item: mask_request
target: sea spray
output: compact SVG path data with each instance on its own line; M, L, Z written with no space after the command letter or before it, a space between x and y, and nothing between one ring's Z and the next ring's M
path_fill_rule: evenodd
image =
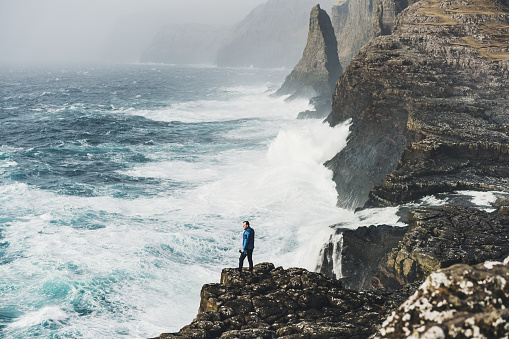
M312 267L319 252L309 253L319 231L350 213L335 207L335 192L330 172L321 164L344 146L348 132L348 123L332 128L316 120L295 120L298 112L309 109L307 99L286 103L283 98L269 98L267 91L281 83L287 71L282 70L187 68L164 66L125 65L72 70L30 70L4 73L6 81L13 84L2 88L10 102L1 104L0 207L0 251L1 335L8 337L151 337L163 332L178 330L196 315L201 285L217 281L222 267L234 267L237 262L243 220L250 220L257 233L254 257L255 262L272 261L277 265Z

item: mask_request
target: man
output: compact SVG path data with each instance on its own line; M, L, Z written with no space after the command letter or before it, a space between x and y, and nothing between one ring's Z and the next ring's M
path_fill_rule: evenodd
M239 266L239 272L242 272L243 264L244 260L247 256L249 264L249 271L253 271L253 264L252 255L254 247L255 232L250 226L248 221L244 221L243 224L244 231L243 236L243 245L240 251Z

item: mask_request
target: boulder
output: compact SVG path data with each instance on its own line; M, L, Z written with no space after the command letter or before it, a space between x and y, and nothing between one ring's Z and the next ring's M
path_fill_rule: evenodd
M442 269L430 275L417 291L394 312L388 318L375 338L471 338L507 338L509 334L509 278L509 258L502 262L496 262L490 261L473 266L458 264L446 269Z

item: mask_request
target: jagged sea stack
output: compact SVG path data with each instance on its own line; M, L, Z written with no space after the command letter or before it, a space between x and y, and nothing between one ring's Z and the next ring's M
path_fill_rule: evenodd
M338 193L340 206L360 207L369 199L368 205L382 206L393 205L415 200L427 195L464 189L475 190L509 190L509 9L506 3L490 0L448 1L438 0L422 0L404 10L399 16L393 35L379 37L363 48L352 61L339 81L333 97L333 111L327 119L332 126L352 117L351 134L347 146L326 165L332 170Z
M284 83L275 95L284 95L291 94L291 97L323 97L330 98L334 90L335 84L342 71L338 58L337 43L331 21L327 13L317 4L311 11L307 44L304 50L302 58L292 71L287 77Z

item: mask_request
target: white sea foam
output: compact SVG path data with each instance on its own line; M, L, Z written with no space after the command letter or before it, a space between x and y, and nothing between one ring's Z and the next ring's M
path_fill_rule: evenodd
M163 110L143 110L129 109L124 112L133 115L142 116L150 120L172 122L170 121L191 122L222 121L241 119L261 118L268 119L295 118L300 111L303 111L311 108L307 99L297 99L290 102L285 102L285 97L279 97L271 98L267 96L268 86L239 86L225 89L225 91L233 93L234 99L231 95L223 100L199 100L188 102L178 102Z
M69 317L65 311L56 306L47 306L39 310L27 313L15 322L9 326L16 328L28 327L49 322L53 323L57 323L61 322L65 320Z
M177 191L133 199L119 199L109 195L90 197L64 196L21 183L11 182L0 186L0 211L9 221L2 235L9 244L7 256L13 259L2 266L8 286L14 289L4 301L8 304L23 304L22 315L9 326L12 336L28 336L32 327L47 319L54 319L53 326L67 333L85 337L145 337L179 329L195 317L199 299L199 290L204 283L218 281L222 267L236 265L243 220L250 219L257 233L255 262L272 261L277 265L314 267L318 253L309 253L310 244L321 241L316 232L350 213L335 207L336 195L330 172L321 164L343 147L348 133L348 123L331 128L319 121L294 119L298 111L307 108L307 102L288 103L256 93L252 98L242 97L234 102L203 101L198 103L197 116L189 120L205 121L226 119L222 114L230 109L219 106L234 106L238 117L252 118L235 131L225 131L224 138L226 143L239 146L209 152L193 162L174 159L171 147L135 149L153 161L121 172L133 177L168 179L190 184ZM56 306L47 306L49 300Z

